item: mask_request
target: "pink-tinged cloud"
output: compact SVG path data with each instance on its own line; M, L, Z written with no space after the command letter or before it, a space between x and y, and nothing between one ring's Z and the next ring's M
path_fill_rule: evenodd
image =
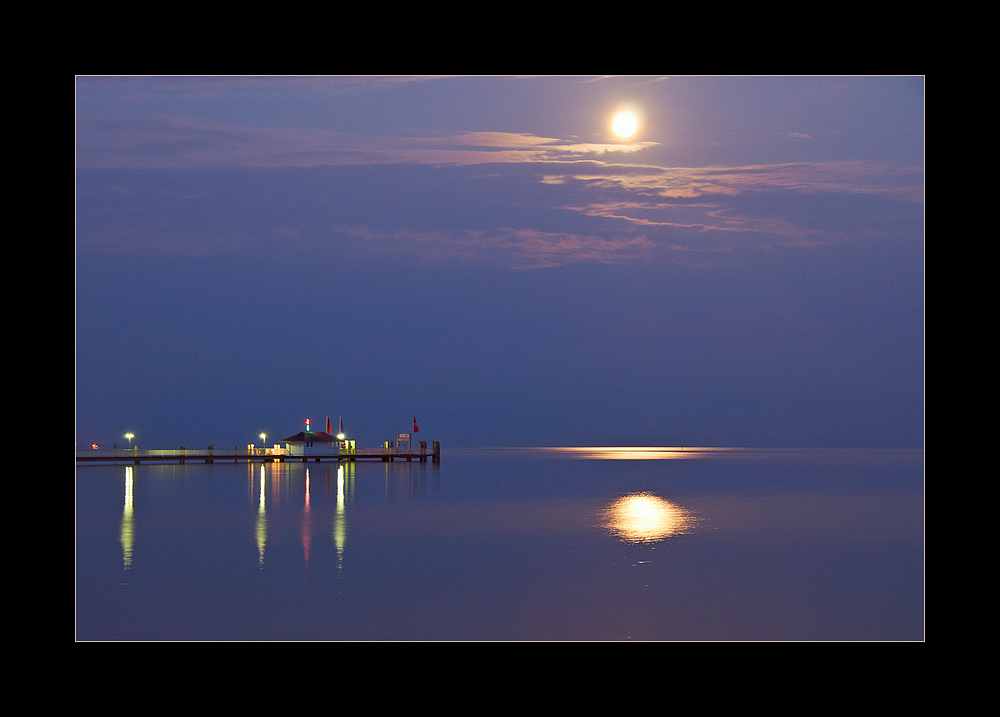
M919 206L923 199L922 170L892 168L860 161L816 164L785 164L769 166L690 168L605 167L602 173L590 171L572 175L548 174L540 180L543 184L573 186L572 199L561 208L625 225L664 245L677 249L712 250L738 245L772 248L779 246L808 246L855 241L876 236L889 237L905 229L888 218L862 227L843 202L888 202L901 206Z

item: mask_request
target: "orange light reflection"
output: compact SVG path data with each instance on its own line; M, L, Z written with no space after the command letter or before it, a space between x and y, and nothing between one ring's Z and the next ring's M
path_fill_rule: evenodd
M546 450L562 453L568 457L594 459L641 460L658 459L686 459L703 457L740 449L713 447L555 447Z
M688 533L692 530L697 520L690 511L650 493L638 493L625 496L616 500L603 511L603 527L623 542L636 543L647 543L660 541L672 536Z

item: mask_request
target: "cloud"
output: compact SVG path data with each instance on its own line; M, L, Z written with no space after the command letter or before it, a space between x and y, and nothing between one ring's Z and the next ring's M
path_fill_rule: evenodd
M547 173L539 180L550 187L568 187L562 208L614 223L622 236L640 231L647 240L674 250L701 251L728 251L735 248L759 247L770 250L779 246L800 247L857 241L878 237L921 237L923 188L923 171L861 162L831 162L739 167L674 168L607 166L589 163L572 174Z
M918 198L921 175L855 163L693 168L662 168L591 161L495 162L471 165L388 164L269 169L81 170L78 175L78 251L122 254L233 255L248 252L331 252L345 256L407 257L408 261L537 268L585 262L612 263L678 261L702 265L736 251L831 245L882 237L921 237L923 208ZM475 140L504 148L544 146L542 139L495 133Z
M78 247L90 251L133 253L222 254L286 245L321 248L346 239L362 253L412 253L423 260L499 261L521 269L590 261L613 263L705 253L716 254L747 247L811 246L891 235L898 227L919 233L924 170L863 161L839 161L691 167L658 165L656 142L587 142L521 132L485 131L412 135L368 135L324 129L222 124L182 117L105 118L90 116L78 119L77 164L81 173Z
M239 126L205 123L182 117L145 117L128 119L80 118L77 124L77 165L81 168L118 168L301 167L325 165L404 163L466 165L494 162L533 162L572 161L590 157L633 154L656 146L655 142L609 143L573 142L521 133L497 132L472 132L440 137L414 136L371 136L320 129Z
M633 191L669 198L693 198L709 195L735 195L748 190L769 189L808 192L840 192L895 195L916 201L923 200L923 168L898 167L871 162L853 161L840 162L786 163L766 165L688 167L671 167L644 165L602 165L594 163L581 166L597 171L579 171L562 174L554 171L545 178L550 183L565 183L569 178L619 186Z

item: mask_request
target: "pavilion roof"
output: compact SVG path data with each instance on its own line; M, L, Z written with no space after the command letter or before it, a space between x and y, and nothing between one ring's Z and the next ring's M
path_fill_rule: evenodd
M334 442L340 440L335 436L325 432L309 432L303 431L283 440L283 442Z

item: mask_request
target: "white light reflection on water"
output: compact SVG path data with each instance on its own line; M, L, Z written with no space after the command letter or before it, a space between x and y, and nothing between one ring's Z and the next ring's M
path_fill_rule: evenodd
M346 539L345 498L346 481L345 476L345 464L339 461L337 469L337 482L336 507L332 525L332 536L336 551L336 566L338 575L342 572ZM350 469L354 469L354 464L348 462Z
M256 530L258 553L258 567L262 569L264 561L264 552L267 540L267 525L265 503L265 471L264 464L260 465L260 484L259 503Z
M120 528L120 540L122 545L124 568L126 570L131 569L134 537L133 492L133 469L129 465L125 469L125 503Z
M602 511L603 527L623 542L634 543L650 543L664 540L670 537L690 532L698 521L691 512L680 506L648 492L643 492L622 496Z

